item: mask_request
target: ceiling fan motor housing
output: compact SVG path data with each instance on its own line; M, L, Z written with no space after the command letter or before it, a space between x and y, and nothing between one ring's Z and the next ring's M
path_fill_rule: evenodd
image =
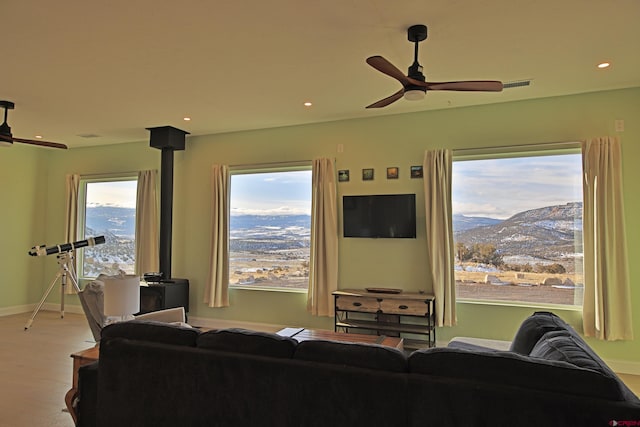
M11 128L7 122L7 113L9 109L14 109L16 105L12 102L8 101L0 101L0 107L4 109L4 120L2 124L0 124L0 145L12 145L12 140L13 136L11 132Z
M423 25L413 25L408 28L408 40L412 42L419 42L425 40L427 37L427 26Z

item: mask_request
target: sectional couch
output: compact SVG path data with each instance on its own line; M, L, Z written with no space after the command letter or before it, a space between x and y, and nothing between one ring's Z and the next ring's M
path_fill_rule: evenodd
M407 353L383 346L322 341L300 342L273 334L236 329L201 332L196 329L144 321L134 321L110 325L103 330L99 362L79 369L78 426L271 426L275 427L366 426L585 426L640 425L640 401L590 348L572 328L554 314L539 312L526 319L515 336L509 351L498 351L462 343Z

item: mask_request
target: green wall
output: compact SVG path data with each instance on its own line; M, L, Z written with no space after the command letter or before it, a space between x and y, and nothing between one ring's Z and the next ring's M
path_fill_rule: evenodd
M173 261L172 276L189 278L191 286L191 316L233 321L262 322L266 324L332 328L333 319L313 317L307 314L305 294L241 290L230 290L231 307L220 309L207 308L202 302L209 264L210 168L215 162L232 165L307 160L323 156L336 158L336 169L351 170L351 182L338 184L339 195L367 193L416 192L418 196L418 219L423 219L422 179L409 179L409 166L421 164L425 150L432 148L463 148L577 140L606 135L620 135L623 144L626 215L628 235L633 308L640 309L640 265L632 261L640 256L640 246L636 241L640 224L634 213L640 209L640 198L633 185L640 180L640 169L636 164L640 156L640 130L632 118L640 116L640 88L534 100L289 127L214 135L188 137L186 150L175 154ZM47 150L45 187L27 172L19 171L27 183L19 183L21 190L2 190L3 199L20 198L20 212L29 211L29 218L14 218L21 228L34 228L40 235L15 236L26 240L26 249L42 234L47 243L57 243L64 235L64 174L70 172L89 174L159 168L160 152L148 146L148 140L136 143L52 152ZM341 239L339 246L340 288L374 286L399 287L409 290L430 289L429 273L424 261L426 254L425 229L421 223L416 240L395 240ZM533 308L460 303L458 307L458 327L438 329L438 340L445 340L458 335L510 340L521 321L532 312ZM607 343L589 341L604 358L640 366L640 341ZM15 240L19 251L9 250L5 258L15 262L16 288L28 287L27 256L21 255L25 242ZM21 297L16 289L13 302L0 301L0 307L37 301L32 295ZM580 331L580 312L556 311ZM38 164L39 154L30 152L24 158L8 162L9 168L18 169L13 162ZM384 170L392 165L400 168L400 179L387 181ZM361 182L360 170L370 167L377 173L374 181ZM57 265L53 260L45 260L45 276L55 275ZM616 133L613 122L618 119L625 119L625 132ZM634 317L635 334L640 334L640 313ZM41 197L47 200L44 213L38 210ZM44 231L38 228L38 220L45 223ZM21 191L30 194L25 201Z
M0 147L0 198L2 206L0 208L0 274L2 278L0 285L0 314L30 309L29 305L41 297L41 284L43 280L44 264L28 255L29 248L44 242L45 221L47 204L47 195L45 191L47 176L47 153L38 148L22 144L15 144L10 147Z

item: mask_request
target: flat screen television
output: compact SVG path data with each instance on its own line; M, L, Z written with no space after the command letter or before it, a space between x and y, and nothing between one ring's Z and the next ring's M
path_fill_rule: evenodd
M415 194L390 194L388 195L359 195L343 196L343 223L344 237L369 238L416 238L416 215Z

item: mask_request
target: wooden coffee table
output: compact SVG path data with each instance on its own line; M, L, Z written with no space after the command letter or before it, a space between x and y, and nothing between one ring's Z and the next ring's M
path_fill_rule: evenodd
M76 398L78 390L78 371L80 367L98 360L99 356L99 345L94 345L96 346L71 354L73 361L73 367L72 388L65 394L65 401L67 408L73 419L75 424L77 421L77 415L73 406L73 400Z
M301 328L285 328L277 332L278 335L283 336L290 337L300 342L310 340L325 340L357 343L376 344L391 347L403 350L403 339L398 337L390 337L382 335L373 335L345 333L335 332L327 330L320 330Z

